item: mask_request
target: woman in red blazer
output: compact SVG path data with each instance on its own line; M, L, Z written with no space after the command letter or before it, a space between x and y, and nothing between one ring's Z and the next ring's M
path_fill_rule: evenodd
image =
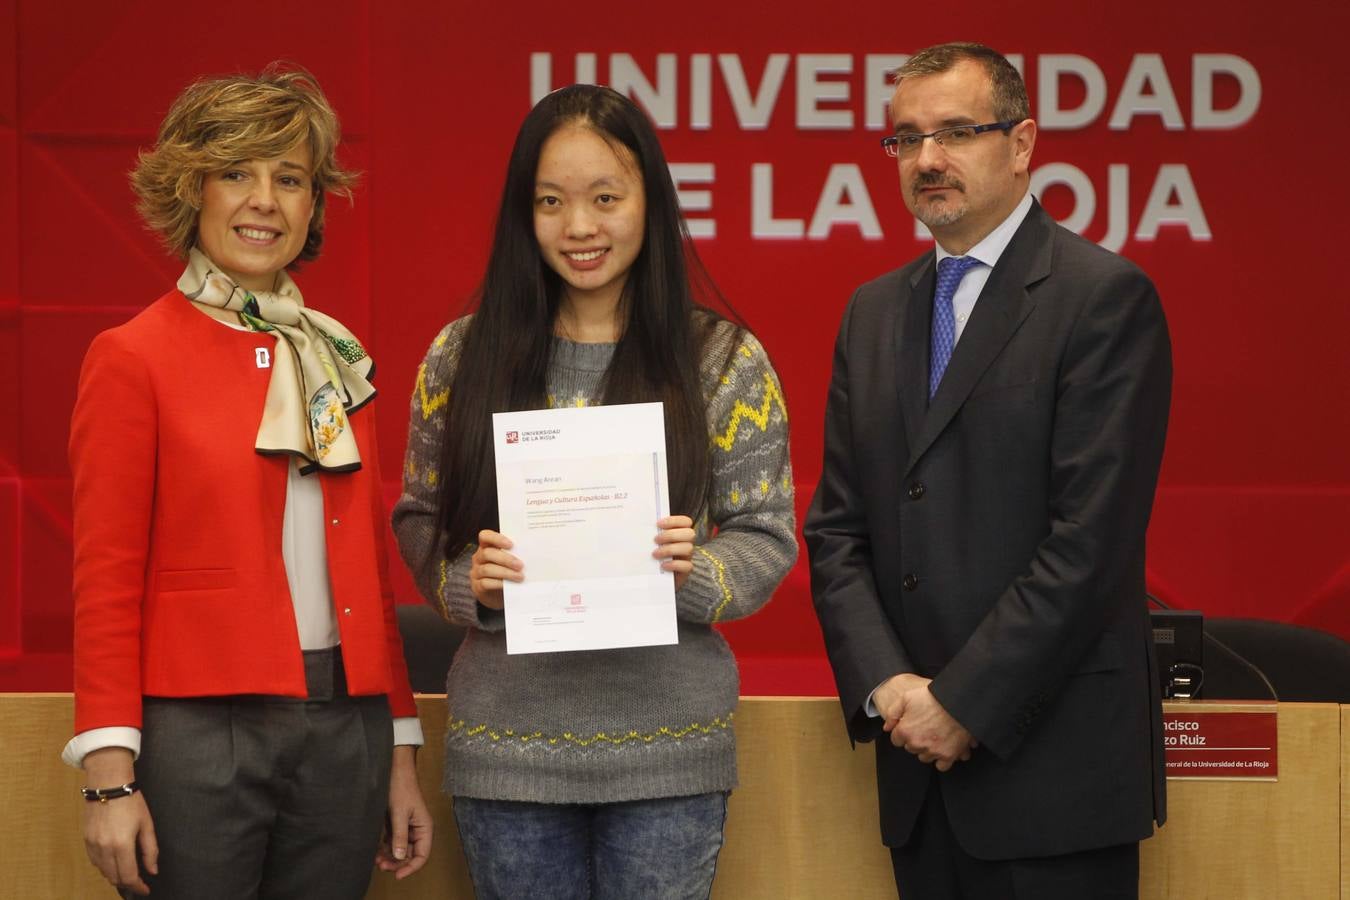
M274 66L257 75L199 81L175 100L152 150L142 153L131 178L144 219L187 264L177 286L131 320L96 337L85 358L72 425L70 452L74 478L76 733L62 756L86 772L84 835L89 858L119 890L159 897L363 897L374 862L401 878L421 868L430 849L431 820L416 783L414 752L423 740L407 677L388 578L370 378L374 366L359 341L335 320L308 308L286 270L320 253L326 192L348 193L353 176L337 164L338 121L312 75Z

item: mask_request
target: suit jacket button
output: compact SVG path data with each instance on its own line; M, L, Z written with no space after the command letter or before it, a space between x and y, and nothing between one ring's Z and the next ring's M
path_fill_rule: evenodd
M913 482L908 489L908 497L912 500L918 500L924 496L926 489L925 485L921 482Z
M918 577L912 573L909 573L904 576L902 580L902 587L907 591L913 591L917 588L919 581Z

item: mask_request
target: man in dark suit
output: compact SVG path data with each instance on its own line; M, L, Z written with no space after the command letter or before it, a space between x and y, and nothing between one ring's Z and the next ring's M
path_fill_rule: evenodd
M882 832L904 898L1082 898L1138 896L1138 845L1165 817L1160 718L1144 586L1144 539L1163 449L1171 384L1170 343L1153 284L1134 265L1059 227L1029 195L1029 167L1036 135L1022 79L1004 57L981 45L949 44L918 52L899 70L890 112L896 133L882 142L897 159L905 204L936 238L936 250L857 289L841 321L828 400L823 471L805 525L815 601L851 738L876 742Z

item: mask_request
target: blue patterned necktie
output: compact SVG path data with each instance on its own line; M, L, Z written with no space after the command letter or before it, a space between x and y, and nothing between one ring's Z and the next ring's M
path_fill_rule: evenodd
M929 400L934 396L952 355L955 343L955 319L953 305L953 297L962 279L969 270L981 263L975 257L945 257L939 263L931 326Z

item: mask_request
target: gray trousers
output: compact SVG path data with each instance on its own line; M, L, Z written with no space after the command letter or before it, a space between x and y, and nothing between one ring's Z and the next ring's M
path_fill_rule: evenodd
M280 900L284 898L360 899L366 893L387 806L392 747L392 720L385 696L348 697L339 653L335 650L305 652L309 699L248 695L207 698L145 698L141 753L135 772L153 818L159 849L159 875L142 873L156 900Z

